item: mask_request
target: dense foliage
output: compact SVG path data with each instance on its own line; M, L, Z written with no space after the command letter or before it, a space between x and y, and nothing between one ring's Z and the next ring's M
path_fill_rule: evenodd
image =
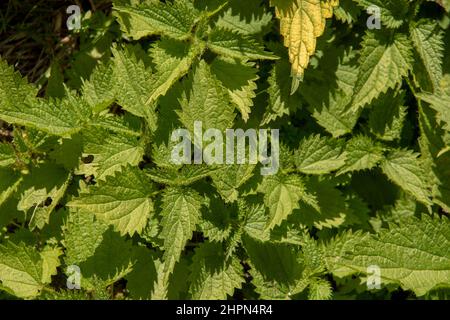
M31 83L0 58L0 115L2 130L0 149L0 297L34 299L336 299L447 298L450 279L450 59L450 1L396 0L209 0L114 0L112 11L84 11L80 29L70 33L78 41L77 48L62 69L55 60L45 82ZM172 132L179 127L193 131L193 121L202 121L204 128L280 129L280 168L275 175L261 176L258 164L176 165L171 162ZM381 29L368 29L366 9L373 4L380 8ZM381 288L369 291L366 284L372 265L380 268ZM75 265L81 272L81 289L67 287Z

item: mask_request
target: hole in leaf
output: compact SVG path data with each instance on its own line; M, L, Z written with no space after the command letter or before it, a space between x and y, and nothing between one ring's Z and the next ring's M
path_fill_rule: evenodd
M89 155L87 156L82 158L83 163L88 164L92 163L94 159L94 156L93 155Z

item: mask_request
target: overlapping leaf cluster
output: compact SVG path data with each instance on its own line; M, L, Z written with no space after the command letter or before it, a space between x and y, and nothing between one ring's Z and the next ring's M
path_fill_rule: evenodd
M402 293L410 297L443 298L450 286L450 64L444 57L450 55L449 1L306 0L240 1L199 0L145 1L114 0L112 15L99 17L105 27L87 48L101 46L94 62L84 54L76 55L64 76L69 80L44 93L0 59L0 118L11 134L0 139L0 287L6 297L57 299L224 299L228 298L271 299L387 298ZM179 127L193 131L194 121L203 121L203 128L279 128L281 141L280 170L273 176L261 176L259 165L176 165L171 162L171 132ZM364 284L369 265L381 267L382 290L369 292ZM381 9L381 30L368 30L366 8L374 4ZM69 290L65 284L75 264L81 271L81 290Z

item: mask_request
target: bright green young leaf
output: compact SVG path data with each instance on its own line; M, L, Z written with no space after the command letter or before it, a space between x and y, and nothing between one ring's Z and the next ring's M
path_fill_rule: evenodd
M231 127L235 116L233 107L230 102L230 98L227 90L212 72L210 67L202 60L196 69L192 81L192 86L189 93L185 93L180 101L181 109L178 113L181 121L185 127L191 132L191 138L194 139L194 123L197 121L202 122L203 130L214 129L224 130Z
M370 169L376 166L383 158L383 148L379 145L373 142L370 138L363 136L357 136L347 142L344 153L345 155L345 165L339 170L338 174L343 174L347 172L363 170Z
M406 35L399 33L391 34L384 32L375 32L367 32L364 38L360 59L360 68L357 82L355 86L352 107L356 110L370 103L381 94L387 92L388 88L393 88L401 83L403 77L405 77L412 66L412 45L409 39Z
M420 159L419 160L418 155L410 151L404 150L397 150L391 152L382 163L381 166L383 171L389 178L391 180L405 190L417 198L417 200L427 205L431 205L430 196L431 196L429 188L427 184L426 173Z
M430 79L435 89L439 87L442 74L442 63L444 46L443 39L444 33L440 30L439 26L430 21L422 20L417 24L413 24L410 28L410 32L412 37L413 43L421 58Z
M167 36L176 39L185 40L190 36L192 29L198 18L198 13L190 1L179 0L175 0L173 4L169 3L154 2L154 3L149 2L136 7L130 6L124 6L118 5L113 7L119 19L122 29L124 30L136 40L149 35L158 35Z
M96 219L94 214L84 210L74 209L70 209L67 219L64 223L63 233L64 237L63 243L65 248L65 263L68 265L78 264L95 254L95 251L102 241L102 237L108 226L103 222Z
M218 20L216 26L224 29L228 29L245 35L257 34L261 32L272 20L272 16L270 13L261 11L256 14L252 14L251 18L248 19L239 14L234 14L234 10L230 8L223 13ZM250 2L245 3L251 5L258 2L252 2L248 1ZM238 4L240 7L244 5L243 3Z
M25 177L23 183L20 187L20 199L17 206L18 210L25 212L30 218L30 229L32 230L36 228L41 229L49 222L50 216L64 196L71 180L71 174L66 171L62 168L47 163L39 167L33 168L29 175Z
M137 166L142 159L144 154L144 148L141 140L135 136L123 134L115 134L108 130L97 128L91 128L85 131L83 138L84 147L83 152L84 157L94 157L90 163L84 164L81 171L86 174L93 174L98 181L105 180L107 176L113 175L127 165Z
M326 174L339 169L345 164L345 157L342 156L343 148L341 141L332 138L322 137L319 135L313 135L302 140L299 147L295 153L295 163L298 170L303 173L308 174Z
M43 258L37 250L22 243L18 244L18 245L8 241L6 244L0 244L0 279L2 286L17 296L23 298L33 298L37 296L44 286L42 280L44 276L45 279L43 268ZM47 271L53 273L53 270L47 269Z
M406 219L398 225L391 225L389 230L384 230L376 236L364 235L346 235L347 239L336 239L328 258L334 264L341 267L342 274L361 273L366 273L369 266L375 265L380 268L382 281L399 284L404 290L412 290L420 297L433 288L441 286L450 287L450 256L448 246L449 223L447 218L430 217L423 214L422 219L412 218Z
M276 226L281 224L293 211L299 207L299 201L304 197L306 192L305 187L300 177L296 175L286 175L280 174L278 175L265 177L258 190L259 192L264 193L264 202L270 213L270 218L266 227L268 229L272 229Z
M107 177L105 181L100 182L68 203L69 207L79 208L95 214L100 219L109 224L112 224L122 235L129 234L140 233L145 226L149 218L153 213L153 202L150 197L155 190L152 183L139 169L130 166L126 166L122 171L111 177Z
M210 33L207 45L208 48L217 54L232 58L243 60L273 59L277 59L277 57L263 49L265 48L255 40L248 36L224 29L217 28Z
M165 273L171 273L183 250L188 240L190 240L200 218L200 210L203 201L199 194L193 190L188 188L170 188L164 192L162 201L163 201L161 216L163 217L161 222L162 226L161 236L164 240L164 244L165 252L163 257L165 264Z

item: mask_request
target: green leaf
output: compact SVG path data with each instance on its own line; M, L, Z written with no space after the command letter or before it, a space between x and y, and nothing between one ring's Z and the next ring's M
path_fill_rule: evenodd
M444 95L433 95L424 93L417 96L424 101L429 103L432 108L438 112L437 116L439 121L441 121L445 124L444 129L450 132L450 112L448 107L450 100L450 96Z
M448 0L433 0L442 6L443 7L444 7L447 12L450 12L450 1Z
M371 6L376 6L380 9L381 17L381 22L389 28L397 28L401 26L404 22L409 8L408 1L404 0L354 0L364 10Z
M144 117L147 113L150 106L146 105L147 100L146 98L150 90L151 72L144 64L144 62L138 59L136 51L133 47L129 46L124 50L120 50L117 48L113 48L112 52L114 56L113 63L114 77L117 82L116 90L117 97L117 101L124 109L137 116Z
M285 244L275 244L267 242L260 242L245 236L244 246L249 258L249 263L251 267L250 272L253 278L252 282L256 287L256 291L260 294L262 299L286 299L299 292L296 289L302 277L303 266L302 265L300 255L293 247Z
M251 300L262 299L388 299L406 295L411 299L444 299L450 294L449 214L450 201L450 59L450 23L447 0L112 0L110 9L99 2L82 15L82 28L62 39L55 52L44 47L37 65L30 65L29 22L46 7L35 6L23 23L7 12L5 18L18 33L1 40L4 57L0 64L0 299L186 300L191 299ZM279 130L280 141L271 139L272 152L279 141L279 171L273 175L259 175L262 164L253 164L254 151L264 158L264 143L258 150L233 150L248 159L222 165L222 142L245 133L247 141L256 130ZM382 290L367 290L365 282L371 280L370 264L380 267ZM64 285L77 279L75 266L81 269L81 290L68 290ZM379 7L382 29L376 30L371 25ZM185 156L183 165L176 163L175 152ZM34 40L40 40L39 29L33 24Z
M187 74L197 57L201 55L204 49L204 45L200 43L188 44L182 42L169 39L163 39L163 40L156 42L150 50L150 54L152 58L152 63L155 64L156 71L152 76L150 85L151 89L151 93L147 99L146 105L150 105L158 99L161 95L165 95L174 84L174 83Z
M438 113L437 116L438 121L443 122L445 130L450 131L450 108L448 107L450 102L450 75L445 75L442 79L437 93L433 94L425 93L421 93L417 94L418 98L430 104L431 107Z
M0 118L12 124L21 125L42 131L53 135L64 136L69 136L80 131L86 124L87 120L91 116L87 106L80 99L73 97L69 97L62 100L45 100L41 99L31 100L5 108L0 105Z
M115 14L119 17L119 22L122 28L129 35L136 40L149 35L162 35L181 40L185 40L189 38L195 23L198 21L199 14L190 1L176 0L172 3L163 3L159 2L153 3L145 3L137 7L116 5L114 7Z
M315 77L305 79L301 86L300 92L309 105L308 109L316 120L318 124L324 128L335 137L338 137L350 133L353 129L360 115L359 111L348 113L348 107L351 102L354 91L355 84L358 79L358 69L355 62L355 51L351 50L346 51L340 48L336 49L331 48L325 52L321 60L320 68L310 74ZM317 91L325 93L317 96Z
M62 168L48 163L32 169L29 175L25 177L20 192L20 199L17 206L18 210L28 213L30 217L30 229L32 230L36 228L41 229L49 223L50 215L63 198L66 192L71 179L72 175Z
M209 201L207 206L204 206L202 214L202 218L199 224L204 235L207 238L211 241L218 242L226 240L230 235L233 228L231 224L232 218L233 213L231 211L236 207L231 207L227 205L222 201L218 195L214 194L207 198Z
M351 254L354 250L356 246L364 241L370 236L368 233L364 233L360 230L352 233L352 230L348 230L341 233L333 238L327 243L322 243L323 250L325 263L327 270L337 277L342 278L356 272L352 267L352 266L342 263L342 259L347 256Z
M150 197L155 190L150 180L137 168L127 166L119 173L112 177L107 177L105 181L101 182L94 186L90 187L88 191L83 192L67 204L70 207L80 208L95 214L98 218L107 223L112 225L121 235L139 233L141 233L153 211L153 203Z
M10 198L0 205L0 227L3 228L9 226L12 222L19 221L24 221L24 213L17 210L17 201L14 197L10 197ZM0 192L0 197L4 197L1 191ZM0 201L1 203L1 198Z
M419 109L419 122L421 135L419 140L420 148L422 154L424 170L427 172L430 182L433 186L432 191L433 197L433 201L443 208L444 212L450 212L450 169L450 153L446 152L442 153L442 150L446 150L445 135L445 131L440 127L436 125L436 113L433 109L424 107Z
M345 22L349 24L354 23L358 18L361 12L361 9L357 6L356 6L352 0L341 0L340 2L339 0L339 5L334 11L335 18L343 22Z
M239 59L244 61L249 60L268 59L273 60L278 58L272 54L272 53L264 51L264 47L255 40L248 36L231 31L219 28L216 28L211 31L208 38L207 47L212 51L220 55L223 55L227 57Z
M369 116L369 126L372 133L375 134L377 138L386 141L390 141L399 140L403 129L406 116L406 110L407 108L404 104L405 92L396 93L392 90L389 90L387 94L383 94L373 102L372 109Z
M264 193L264 204L269 208L270 216L266 229L272 229L276 226L281 224L293 211L299 207L299 202L305 195L305 187L300 177L296 175L291 175L277 174L279 175L268 176L264 177L263 181L258 190L259 192Z
M107 286L117 281L132 272L133 267L136 263L135 254L135 248L130 241L122 237L110 229L104 233L102 241L95 250L95 254L90 257L79 265L82 274L81 283L81 287L87 289L98 289L95 287L100 287L105 290Z
M264 201L256 201L256 199L247 198L246 200L241 199L238 201L239 217L243 227L242 227L246 234L251 237L263 241L268 241L270 238L270 230L266 229L269 217L266 213L266 209L264 203L260 203Z
M444 46L443 37L444 39L444 34L438 25L432 21L422 20L410 26L410 31L413 43L421 58L433 86L435 90L439 88L440 81L442 77L442 66Z
M427 205L431 205L431 199L430 201L431 193L427 184L426 173L420 159L418 158L418 154L408 150L395 150L390 152L384 161L382 162L381 167L383 171L388 177L391 180L406 191L412 194L419 201Z
M158 183L165 184L172 186L188 186L211 175L214 172L218 170L218 168L203 166L195 165L197 166L184 166L179 169L169 168L162 168L150 169L146 171L147 175L154 181Z
M253 176L253 172L256 165L244 164L242 165L226 165L221 167L223 168L211 174L212 181L218 192L226 202L233 202L237 200L239 196L239 192L238 189L247 181Z
M360 68L357 82L355 86L352 106L353 110L363 107L381 94L387 92L388 88L393 88L401 83L402 79L412 67L412 44L406 35L398 33L392 34L385 32L367 32L362 43L362 48L360 60Z
M108 113L97 116L91 123L91 127L100 128L109 130L114 133L130 136L139 137L141 134L141 127L142 123L140 119L129 114L125 114L124 116L116 116Z
M295 95L290 95L291 85L290 79L285 76L290 72L291 67L288 61L283 59L276 61L273 68L270 72L268 80L269 87L266 89L269 96L267 108L263 117L262 124L263 126L277 119L290 114L290 112L295 110L300 104L300 103Z
M82 89L84 98L88 104L89 104L93 111L98 112L103 110L107 108L114 102L116 94L116 88L114 84L114 73L113 68L111 63L104 63L98 65L94 70L90 77L89 81L83 81L83 85Z
M308 297L309 300L328 300L331 298L332 294L332 287L329 281L322 279L318 278L311 282L309 286L309 290Z
M238 259L235 257L229 260L225 260L223 249L220 243L205 243L196 249L191 267L192 272L189 278L191 284L189 290L192 299L197 300L222 300L227 299L227 296L232 296L236 288L240 288L244 281L243 276L243 271Z
M242 9L243 3L240 3L238 8L239 8L241 12L234 14L234 10L230 8L223 13L219 18L216 23L216 27L236 32L242 34L247 35L256 34L260 33L263 29L269 25L272 20L272 14L262 11L262 10L257 13L252 12L251 17L247 18L242 15ZM246 4L253 5L258 2L249 2L244 3Z
M339 169L345 164L345 159L342 155L343 149L343 144L338 140L317 135L313 135L302 140L299 147L295 153L295 163L298 170L303 173L308 174L325 174L330 173Z
M115 134L108 130L100 128L91 128L83 133L83 156L86 157L92 156L93 158L90 163L82 165L81 173L88 175L94 175L97 181L105 180L107 176L113 175L127 165L137 166L142 159L144 154L144 148L142 140L134 135L120 134Z
M90 296L87 292L79 290L62 290L58 292L43 292L39 297L40 300L50 300L55 301L59 300L64 301L78 300L83 301L90 300Z
M354 136L347 144L344 151L345 159L345 165L339 170L338 174L343 174L348 172L355 171L370 169L376 166L383 158L383 148L379 145L375 143L369 138L365 136Z
M71 209L65 222L63 232L64 237L63 244L65 248L65 258L64 258L66 265L78 264L86 260L93 255L94 255L95 251L102 241L104 232L108 229L108 225L101 221L96 219L94 214L84 210Z
M0 88L0 110L12 108L17 104L21 104L27 101L33 100L37 96L38 90L34 86L30 84L21 76L19 72L14 71L13 67L8 65L3 59L0 59L0 76L2 80L2 85Z
M15 163L16 161L16 157L14 149L10 144L0 143L0 167L7 167Z
M23 180L23 178L17 173L10 169L6 168L0 168L0 207L16 192Z
M330 259L334 259L333 264L340 266L342 271L341 275L359 272L366 273L368 266L375 265L379 267L381 272L382 283L397 283L405 290L413 290L417 296L422 296L432 289L439 287L450 287L450 266L449 241L450 225L447 218L430 217L424 214L420 220L414 217L405 219L398 225L391 225L389 230L384 230L375 236L366 235L353 237L347 234L347 240L337 239Z
M131 295L135 299L149 299L154 286L157 279L157 270L156 268L159 261L155 259L153 252L142 246L134 247L133 258L136 262L133 266L133 270L126 276L127 284L127 289Z
M313 226L318 229L321 230L325 228L335 228L344 224L350 212L345 201L345 199L341 191L336 188L335 184L331 181L314 177L310 177L312 178L306 182L306 188L312 192L314 197L312 202L301 202L299 210L295 212L294 219L303 225L311 227Z
M57 269L60 265L60 257L63 253L62 249L58 247L54 247L46 246L40 254L42 258L42 278L41 280L43 284L48 284L52 282L51 277L57 274Z
M211 71L222 83L225 88L227 88L232 102L234 103L241 113L242 117L245 122L248 121L251 108L254 104L252 100L257 96L255 92L257 88L256 82L259 78L253 64L247 63L241 63L237 61L227 61L223 59L215 59L211 66Z
M74 135L69 138L63 138L57 141L53 150L48 153L50 159L54 161L57 164L63 166L66 170L70 171L77 167L80 163L80 159L82 155L82 147L83 149L82 137L80 133Z
M70 94L67 98L60 100L51 99L47 100L36 98L37 91L34 87L27 83L24 79L2 60L0 58L0 76L2 79L2 85L0 89L0 119L13 124L21 125L40 130L54 135L67 136L81 130L90 114L88 109L84 103Z
M192 81L192 86L189 93L184 93L181 102L181 111L177 110L181 121L185 127L192 133L194 133L194 122L201 121L204 130L212 128L223 131L228 128L231 128L235 116L233 107L230 103L230 100L228 92L214 74L212 74L210 67L202 60L196 69Z
M42 279L44 275L43 270L43 258L37 250L22 243L17 245L9 241L5 244L0 246L0 278L3 287L10 291L15 295L21 298L32 298L37 296L43 287Z
M166 275L172 272L176 262L180 259L180 256L188 240L190 240L201 215L200 210L203 200L197 192L191 189L185 187L167 188L163 195L161 216L163 217L161 222L162 228L161 236L164 240L164 248L165 250L163 258L165 264L164 268Z

